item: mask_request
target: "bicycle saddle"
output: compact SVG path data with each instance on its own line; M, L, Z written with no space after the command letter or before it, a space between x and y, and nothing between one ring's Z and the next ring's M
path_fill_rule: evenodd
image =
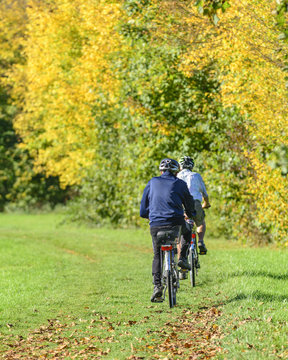
M176 237L175 232L176 231L170 230L162 230L157 232L157 240L162 243L173 242L174 242Z

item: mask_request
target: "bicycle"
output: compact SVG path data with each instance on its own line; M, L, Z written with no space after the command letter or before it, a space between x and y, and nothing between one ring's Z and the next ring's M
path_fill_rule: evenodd
M192 229L191 241L188 254L188 261L191 267L190 274L190 278L191 286L194 287L196 286L196 275L198 275L198 271L200 268L199 252L198 247L198 235L194 225L194 221L189 219L188 222L191 225Z
M180 229L179 231L179 235L176 234L175 230L162 230L157 233L157 239L161 245L161 269L162 273L161 278L162 285L164 289L163 298L157 302L161 302L165 300L166 291L168 288L169 306L172 309L176 304L176 295L178 290L180 286L179 279L179 273L175 257L177 254L177 243L176 238L180 239Z
M188 270L182 270L183 275L189 271L190 279L191 286L194 287L196 286L196 275L198 275L198 271L200 268L199 252L198 245L198 236L197 232L195 228L195 222L191 219L186 219L187 223L191 225L192 231L191 240L190 245L188 251L188 261L190 265L191 269L190 271Z

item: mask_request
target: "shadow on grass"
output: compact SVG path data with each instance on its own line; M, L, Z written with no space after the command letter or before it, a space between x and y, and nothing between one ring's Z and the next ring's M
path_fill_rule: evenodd
M229 274L229 276L234 277L242 276L253 277L260 277L271 278L277 280L288 280L288 273L278 274L276 274L261 270L256 270L254 271L240 271Z
M270 302L283 302L286 300L288 303L288 294L286 295L281 295L265 293L260 291L255 291L250 294L246 294L242 293L238 294L232 298L227 299L222 301L215 305L216 306L226 305L230 303L245 300L247 299L260 301L265 303Z

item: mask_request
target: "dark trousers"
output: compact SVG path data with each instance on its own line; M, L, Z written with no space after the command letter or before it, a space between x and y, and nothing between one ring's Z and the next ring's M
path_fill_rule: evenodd
M187 253L191 240L192 231L190 225L186 223L183 225L171 225L152 227L150 229L150 233L152 237L153 249L154 255L152 265L152 269L153 281L154 285L161 285L161 246L162 244L157 241L157 233L162 230L175 230L175 237L177 237L179 233L179 228L181 227L181 235L183 235L181 242L180 258L186 257Z

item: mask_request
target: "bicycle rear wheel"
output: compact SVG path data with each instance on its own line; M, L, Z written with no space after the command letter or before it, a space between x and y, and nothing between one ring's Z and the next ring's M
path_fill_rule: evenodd
M173 291L174 305L176 305L177 304L176 299L176 294L178 290L179 286L180 288L179 279L179 274L176 266L175 265L174 263L173 266Z
M176 298L177 286L178 276L176 270L172 252L169 252L169 260L170 268L168 272L168 288L169 300L169 304L170 308L174 307L176 304Z
M173 287L173 279L172 274L170 270L168 270L167 273L167 285L169 301L169 307L171 308L175 305L175 301Z
M190 276L190 278L191 286L194 287L196 286L196 264L194 252L191 248L189 254L189 258L188 258L191 268L190 272L189 270Z

